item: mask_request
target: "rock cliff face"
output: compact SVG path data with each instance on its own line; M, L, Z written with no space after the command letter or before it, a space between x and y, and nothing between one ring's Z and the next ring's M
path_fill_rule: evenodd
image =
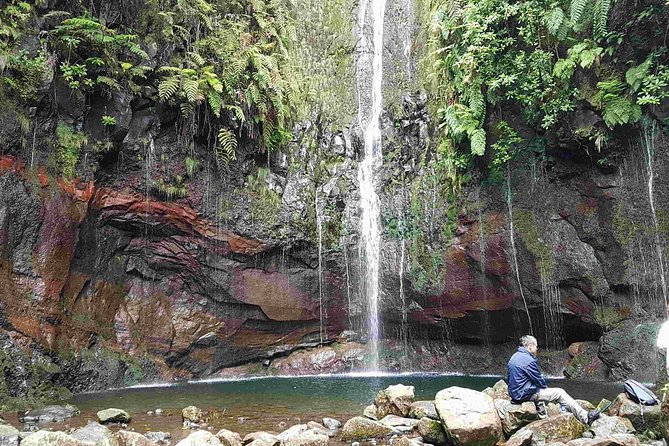
M236 163L218 170L206 146L186 149L181 144L176 110L127 93L91 98L83 112L77 95L57 94L65 87L56 80L45 86L36 109L31 109L36 144L20 145L20 126L12 110L0 109L0 340L16 354L2 358L5 388L13 396L54 397L42 384L55 383L72 391L97 390L149 380L208 376L245 363L262 364L242 372L347 370L364 364L364 345L336 343L311 356L293 350L348 340L364 341L364 298L359 292L357 164L362 143L356 124L334 131L317 120L298 123L288 146L267 156L248 140L239 145ZM664 361L654 347L654 338L667 304L662 279L666 263L669 162L663 133L646 134L654 150L646 152L637 129L619 135L620 148L612 165L594 165L578 147L564 146L556 137L534 161L513 163L505 179L473 179L460 191L445 191L424 152L432 131L424 94L394 94L394 103L383 116L384 163L379 173L383 223L381 311L385 368L503 373L505 360L492 352L511 351L519 335L532 331L549 349L562 350L575 341L591 341L567 353L545 356L549 370L558 373L567 365L570 376L657 379ZM78 159L76 180L66 180L49 170L50 140L59 119L81 127L93 138L112 142L106 150L89 149ZM394 33L386 57L410 72L416 61L392 56L405 49ZM416 34L402 26L402 12L392 8L388 20L409 37ZM102 114L117 118L112 135L99 125ZM178 195L161 187L178 177L184 179ZM187 167L185 157L194 157L199 164ZM654 193L648 193L652 172Z

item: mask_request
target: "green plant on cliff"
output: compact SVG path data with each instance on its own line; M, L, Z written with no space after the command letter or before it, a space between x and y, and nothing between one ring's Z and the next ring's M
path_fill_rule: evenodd
M269 151L286 142L286 126L293 115L298 86L291 76L291 47L295 39L295 30L283 1L244 0L225 4L219 3L197 2L193 7L206 14L208 21L199 20L198 35L191 34L174 36L186 46L185 57L176 58L171 65L160 68L161 77L158 84L160 101L179 104L182 116L187 120L201 111L213 115L200 123L217 136L211 143L220 165L225 165L234 159L238 139L246 137L259 141L261 150Z
M62 122L59 122L56 129L57 144L56 151L57 159L62 176L68 179L74 177L75 172L75 168L79 158L79 154L81 150L88 142L86 135L84 133L76 131L71 127Z
M540 267L539 272L542 277L546 280L550 280L553 270L553 256L550 248L543 240L543 235L539 226L535 220L533 213L530 210L518 209L513 212L514 227L522 237L522 240L526 247L532 254L535 260Z
M267 182L269 174L269 169L260 167L255 174L247 176L247 189L251 198L250 217L251 221L258 221L268 226L274 226L278 221L278 214L281 208L281 198L279 194L269 188Z
M454 166L453 160L460 160L450 180L457 184L457 177L477 167L494 167L520 155L533 156L529 141L501 138L494 132L500 122L517 134L541 135L559 124L574 139L591 140L599 152L607 141L606 129L570 129L566 119L580 101L587 101L600 111L608 128L637 123L645 105L656 105L669 96L669 53L659 28L663 28L669 14L664 7L654 4L634 7L629 13L630 21L614 30L609 29L608 19L612 4L610 0L533 0L518 2L503 0L464 0L460 2L432 0L433 27L430 42L430 67L426 82L432 101L432 113L439 122L439 156ZM628 42L641 48L625 66L619 59L618 47ZM495 150L489 157L490 148Z
M60 54L60 73L63 79L70 88L88 91L98 88L107 91L120 90L122 86L121 82L125 80L130 88L136 88L135 80L139 78L145 79L150 68L140 63L149 58L138 42L139 37L131 32L123 33L108 27L86 12L83 16L65 19L51 31L52 39L52 49Z

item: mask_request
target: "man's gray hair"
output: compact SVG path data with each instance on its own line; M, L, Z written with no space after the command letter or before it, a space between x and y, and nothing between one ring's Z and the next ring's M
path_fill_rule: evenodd
M525 335L520 339L520 343L522 347L529 348L530 346L534 346L538 345L537 339L534 336L530 335Z

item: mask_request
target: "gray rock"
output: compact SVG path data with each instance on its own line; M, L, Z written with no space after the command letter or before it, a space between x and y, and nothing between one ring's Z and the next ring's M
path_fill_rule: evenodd
M441 422L428 417L424 417L419 420L417 427L418 431L425 442L435 445L444 445L448 443L448 438Z
M57 422L61 422L65 419L79 415L80 411L77 407L67 404L69 405L54 405L46 406L40 409L25 412L24 414L18 416L19 422L26 423L36 422L40 423Z
M21 446L90 446L90 444L82 442L62 432L42 431L38 431L21 441Z
M265 432L255 432L247 434L243 439L243 444L246 445L251 444L254 446L274 446L280 442L278 436Z
M493 446L503 438L502 426L493 401L488 395L469 389L458 387L450 387L437 393L435 400L435 406L448 437L457 445Z
M222 446L222 444L218 438L210 432L206 431L198 431L192 433L182 440L177 443L176 446Z
M187 421L191 423L201 423L204 419L204 412L200 409L195 406L189 406L182 409L182 421L186 422Z
M419 420L412 418L401 417L394 415L388 415L383 418L379 422L388 426L393 427L408 427L412 429L418 425Z
M602 414L599 419L594 421L590 426L588 430L592 433L594 438L601 437L608 437L617 434L625 434L634 433L635 430L630 420L626 418L615 416L609 416Z
M278 435L279 440L283 441L294 436L301 434L309 429L307 424L299 424L290 427L282 432Z
M414 387L399 384L395 385L392 385L378 393L374 403L377 408L377 417L382 418L388 415L395 415L403 417L406 417L409 413L414 396Z
M363 412L363 416L373 420L378 420L378 411L376 406L374 405L370 405L365 408Z
M419 419L426 417L436 420L440 419L435 409L434 401L417 401L411 404L411 408L409 412L409 416L414 418Z
M2 424L4 425L0 425L0 446L18 446L19 442L19 430L10 425Z
M327 417L326 417L321 421L323 421L323 425L328 429L333 431L338 429L342 426L341 422L335 419Z
M626 434L616 434L618 435L603 437L597 437L592 439L582 438L573 440L567 443L567 446L640 446L640 442L634 435Z
M242 446L242 437L238 433L225 429L220 429L216 435L217 438L219 439L223 446Z
M282 440L281 445L284 446L327 446L329 440L329 436L325 434L315 432L315 431L311 429L292 436L284 440Z
M527 433L530 432L530 442L533 446L537 446L555 442L566 443L575 439L580 438L586 427L571 414L562 414L564 415L552 416L546 419L535 421L517 431L508 441L515 445L527 442Z
M155 446L155 443L147 437L136 432L122 430L114 434L114 438L118 441L118 446Z
M503 430L506 436L510 436L524 426L539 419L539 416L534 403L530 402L526 402L519 405L517 404L512 404L510 400L502 399L495 399L494 404L501 421Z
M110 423L129 423L132 418L127 412L121 409L114 408L110 408L97 412L97 417L99 422L103 424Z
M345 423L342 430L342 440L347 441L357 441L374 438L381 438L389 435L395 433L394 429L377 421L371 420L364 417L354 417Z
M636 431L641 432L648 430L658 434L662 434L664 430L662 413L660 405L650 406L642 406L629 399L625 393L622 393L617 396L608 412L610 414L626 418L631 422Z
M160 445L167 445L171 443L172 438L171 433L158 431L145 432L144 436L153 442ZM233 446L239 446L238 444Z
M491 387L486 388L482 392L490 397L494 400L499 399L511 400L510 396L508 392L508 387L507 383L503 380L499 380Z
M114 439L112 431L100 424L95 422L89 422L87 425L74 431L71 435L74 438L86 444L98 446L114 446L118 442Z

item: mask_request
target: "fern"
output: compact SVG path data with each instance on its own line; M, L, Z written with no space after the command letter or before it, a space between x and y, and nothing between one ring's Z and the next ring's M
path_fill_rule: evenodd
M168 100L174 96L178 92L180 85L180 78L177 76L172 76L164 79L159 83L158 88L159 98L164 101Z
M557 36L558 35L566 20L566 17L561 7L555 7L549 11L546 17L546 25L550 33Z
M605 34L606 30L607 23L609 11L611 6L611 0L595 0L593 12L593 33L596 39L600 38Z
M470 138L470 149L472 154L478 156L482 156L485 154L486 146L486 136L485 131L481 128L471 131Z
M199 84L197 79L184 79L183 84L183 90L184 94L188 101L192 103L196 102L199 90Z
M98 76L96 80L97 84L104 85L112 89L119 91L121 90L121 86L117 80L106 76L101 75L99 76Z
M572 0L570 6L570 15L571 21L575 24L580 24L584 18L584 14L588 5L588 0Z
M225 166L236 159L237 139L230 129L224 128L219 130L217 139L218 145L216 152L216 159L219 166Z

